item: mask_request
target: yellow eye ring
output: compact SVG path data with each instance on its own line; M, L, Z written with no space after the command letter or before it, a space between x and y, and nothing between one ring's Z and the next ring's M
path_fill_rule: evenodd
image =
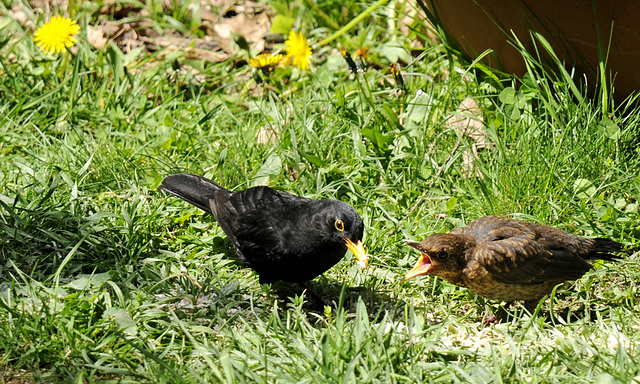
M337 231L342 232L344 231L344 224L342 220L338 219L337 219L334 224Z

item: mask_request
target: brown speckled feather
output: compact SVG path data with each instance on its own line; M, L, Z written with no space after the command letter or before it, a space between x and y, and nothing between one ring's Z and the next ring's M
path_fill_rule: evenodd
M473 257L477 262L497 279L505 283L520 284L537 284L545 281L572 280L580 277L592 267L583 257L587 256L589 247L593 247L594 240L581 237L552 227L539 225L496 216L488 216L472 222L468 227L460 228L460 234L473 236L476 240L477 244L473 253Z

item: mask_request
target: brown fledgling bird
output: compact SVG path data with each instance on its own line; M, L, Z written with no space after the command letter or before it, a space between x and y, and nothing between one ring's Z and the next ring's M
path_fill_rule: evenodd
M431 235L419 243L406 243L421 252L421 257L413 269L404 277L403 281L422 275L436 275L453 284L466 288L487 299L505 301L524 300L526 309L534 308L541 298L551 292L555 286L565 281L578 279L593 267L587 260L599 259L606 260L616 260L614 253L623 252L623 244L606 238L590 239L571 234L563 230L547 226L496 216L486 216L471 222L468 226L453 229L450 233L442 233Z

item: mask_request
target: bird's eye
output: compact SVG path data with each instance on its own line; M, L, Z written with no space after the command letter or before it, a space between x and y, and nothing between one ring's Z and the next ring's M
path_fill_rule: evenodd
M436 254L436 258L438 258L440 260L446 260L448 257L449 256L447 252L443 251L441 251Z
M338 219L337 219L334 224L337 231L342 232L344 231L344 224L342 220Z

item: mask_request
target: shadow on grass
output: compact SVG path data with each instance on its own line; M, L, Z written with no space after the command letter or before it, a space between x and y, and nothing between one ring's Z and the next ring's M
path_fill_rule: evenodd
M580 322L597 322L603 315L603 311L593 308L588 308L582 303L578 308L567 306L556 306L552 309L548 308L547 297L543 301L536 306L531 307L515 302L511 302L492 305L493 309L492 314L487 314L482 319L482 323L486 325L501 323L518 322L526 318L538 319L549 325L563 325Z
M271 292L281 300L288 303L295 297L304 295L304 308L310 312L323 314L328 306L332 310L337 310L342 304L342 309L348 312L354 312L359 301L363 302L371 319L379 318L378 314L383 312L394 311L398 312L404 308L406 303L397 299L386 293L374 290L366 286L352 287L340 282L322 276L304 284L294 284L282 282L276 282L271 285Z

